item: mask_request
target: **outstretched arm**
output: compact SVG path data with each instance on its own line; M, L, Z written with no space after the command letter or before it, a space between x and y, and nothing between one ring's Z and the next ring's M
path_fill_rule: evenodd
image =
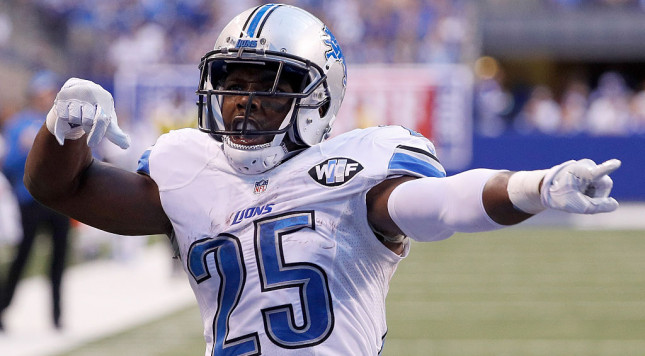
M157 186L152 179L144 175L126 171L93 159L89 145L96 145L105 135L112 141L118 141L121 147L129 145L128 138L118 128L110 95L94 83L77 80L73 86L65 85L57 97L56 103L48 116L48 125L43 125L37 136L27 159L24 179L25 185L32 195L42 203L77 220L100 229L120 234L131 235L170 233L171 225L161 206ZM110 97L108 102L89 94L93 92ZM102 109L101 104L112 107L106 110Z
M556 209L574 213L591 214L612 211L618 207L618 203L609 196L612 186L609 174L620 166L620 160L611 160L599 165L589 159L577 161L569 161L548 170L514 172L479 169L464 172L450 177L414 179L403 177L383 182L368 193L368 220L378 231L390 236L404 234L418 240L427 241L444 239L456 232L472 232L492 230L519 223L547 208Z

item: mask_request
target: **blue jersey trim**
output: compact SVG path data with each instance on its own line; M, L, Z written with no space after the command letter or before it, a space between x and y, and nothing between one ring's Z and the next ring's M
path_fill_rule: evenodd
M446 173L438 169L431 164L427 162L403 153L395 153L392 157L389 163L388 169L391 170L401 171L401 170L415 173L422 176L429 177L445 177Z
M150 148L143 153L138 162L138 165L137 172L145 174L149 176L150 175L149 162L149 157L151 152Z

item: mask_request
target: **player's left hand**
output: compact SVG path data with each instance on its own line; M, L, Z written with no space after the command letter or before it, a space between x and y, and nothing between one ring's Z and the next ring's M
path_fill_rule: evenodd
M544 178L541 190L541 196L542 204L546 207L573 213L590 214L615 211L619 205L617 201L609 195L613 186L613 182L609 175L621 166L621 161L617 159L611 159L601 164L597 164L589 159L567 161L548 170Z

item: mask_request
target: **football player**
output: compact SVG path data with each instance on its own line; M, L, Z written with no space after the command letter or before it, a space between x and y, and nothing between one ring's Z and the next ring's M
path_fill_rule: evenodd
M93 159L91 149L104 137L123 148L129 147L129 137L119 129L111 95L93 82L72 78L63 86L29 156L25 180L32 194L44 203L84 223L118 234L167 234L172 240L198 301L205 329L206 355L357 355L376 355L381 351L386 332L385 303L389 282L399 262L409 253L410 240L433 241L447 238L454 233L492 230L516 224L548 208L587 214L613 211L619 204L609 196L613 183L608 175L621 164L615 159L598 165L591 160L569 161L547 170L513 172L480 168L447 177L430 140L398 125L355 130L326 140L342 101L347 79L345 60L334 35L318 18L294 6L270 4L247 10L233 19L223 30L213 49L202 58L198 92L199 129L182 129L165 134L141 157L137 173L124 171Z

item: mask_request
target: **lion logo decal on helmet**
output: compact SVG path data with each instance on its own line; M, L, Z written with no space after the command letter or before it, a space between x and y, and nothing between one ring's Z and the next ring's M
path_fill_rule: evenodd
M323 40L325 44L329 49L325 53L327 59L330 60L331 57L342 64L344 73L343 81L343 85L346 86L347 84L347 70L344 56L342 52L339 44L335 37L326 25L323 30L325 35Z

